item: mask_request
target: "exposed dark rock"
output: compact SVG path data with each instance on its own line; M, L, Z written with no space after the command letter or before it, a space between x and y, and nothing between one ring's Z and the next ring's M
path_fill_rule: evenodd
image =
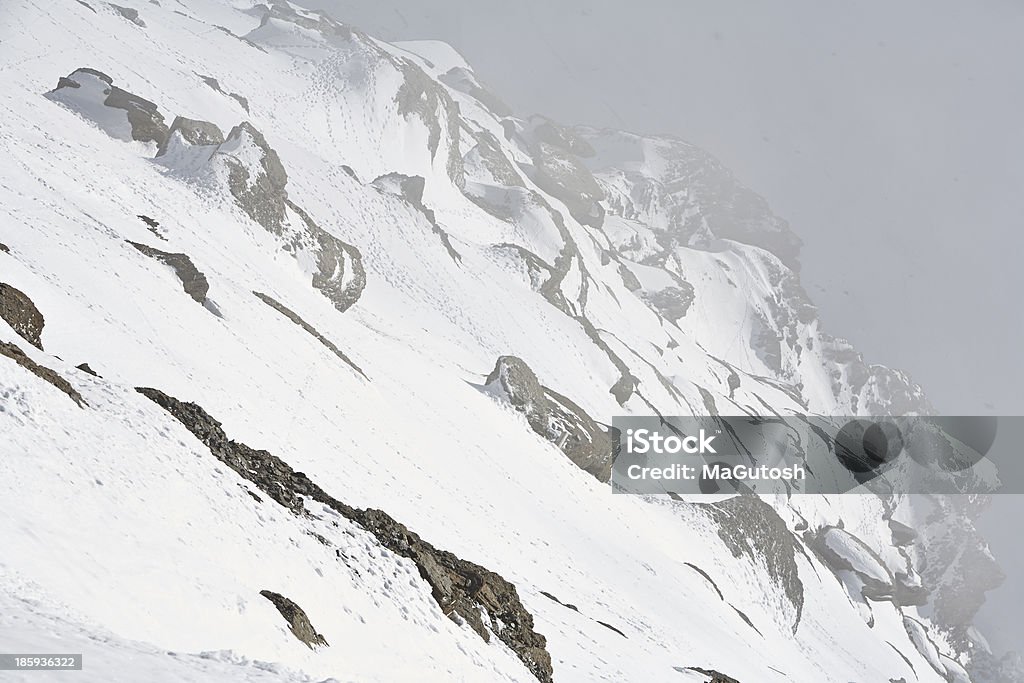
M298 258L313 255L316 259L317 270L313 273L312 283L339 311L345 311L357 301L366 285L366 274L362 264L362 255L356 247L341 240L319 226L306 211L289 199L287 189L287 173L277 153L271 148L262 134L247 122L237 125L224 140L217 126L207 122L178 118L174 123L171 136L159 156L184 155L196 169L212 164L223 164L228 176L228 190L239 207L253 220L281 240L283 248Z
M303 222L317 249L317 271L313 275L312 285L328 298L339 311L344 312L358 300L366 285L366 273L362 263L362 254L356 247L341 240L320 227L304 210L288 200L287 205Z
M203 80L206 85L215 91L224 94L217 79L212 77L196 74Z
M739 683L738 680L721 673L715 670L706 669L697 667L686 667L684 671L694 671L699 673L708 677L706 683Z
M591 173L570 154L565 153L562 149L541 141L533 151L533 167L525 169L535 183L545 192L557 198L565 204L573 218L581 224L600 228L604 221L605 210L600 202L604 197L604 192Z
M415 64L408 60L391 58L392 62L402 73L402 82L395 99L398 106L398 113L407 118L415 116L420 118L428 130L428 144L432 157L436 156L439 149L442 130L446 132L449 146L446 168L448 176L456 186L463 187L465 182L460 145L461 131L458 106L451 98L447 91Z
M799 626L804 600L803 586L795 556L797 542L784 521L772 507L755 495L741 495L723 501L699 506L711 515L718 525L718 534L736 558L745 557L764 566L769 575L794 607L795 613L792 628L794 634Z
M378 189L402 197L417 210L422 213L432 227L433 232L438 235L452 260L457 263L461 262L461 256L452 245L448 233L440 227L436 220L434 212L424 204L422 200L425 187L425 179L420 176L408 176L397 173L390 173L375 179L372 184Z
M581 315L575 317L593 343L606 354L619 373L619 378L612 386L609 391L620 405L624 405L634 394L639 395L638 386L640 381L631 371L629 367L611 348L601 336L600 332L586 316ZM653 406L648 402L648 406L653 410Z
M822 355L827 362L836 366L832 388L835 395L847 388L853 395L851 414L906 415L932 415L935 411L925 396L920 386L913 382L902 372L878 365L865 363L863 357L847 341L820 333ZM845 376L847 380L845 386L838 378Z
M106 4L120 14L122 17L140 27L145 28L146 25L139 15L138 9L125 7L110 3Z
M684 282L685 287L676 287L670 286L658 291L645 292L641 295L644 301L657 311L666 319L672 322L676 322L685 316L694 299L694 288L688 283Z
M916 669L914 665L910 659L897 647L890 642L891 641L886 641L890 647L907 665L916 676Z
M166 154L171 136L177 133L189 144L202 146L219 145L225 141L222 131L215 124L205 121L189 119L179 116L174 119L169 130L167 140L163 143L158 151L157 156L162 156Z
M247 98L243 96L236 93L228 93L228 96L237 101L248 114L250 111L249 102Z
M214 25L213 28L226 34L265 54L268 53L266 49L257 43L250 39L236 34L226 27L219 25Z
M756 627L746 613L736 607L730 603L730 605L734 610L737 615L742 620L752 629L756 632L763 637L763 635L760 630Z
M475 134L477 145L467 154L467 158L473 157L491 177L493 181L506 187L526 187L520 174L501 150L500 142L489 132L484 130ZM475 195L467 194L466 196L474 202L479 201ZM482 207L489 211L489 207Z
M105 106L125 111L130 129L130 138L137 141L154 142L158 145L162 145L167 137L168 129L156 104L113 85L111 77L94 69L80 68L66 77L60 78L56 89L47 93L47 97L65 105L88 117L89 107L84 104L93 99ZM104 121L94 121L109 134L117 136L120 131L108 128Z
M622 631L615 627L603 621L599 620L595 620L598 624L616 633L624 638L628 638Z
M235 99L244 109L249 114L249 104L247 98L237 94L224 91L221 87L217 79L207 76L200 75L200 77L210 88L219 93Z
M288 623L291 631L296 638L312 650L318 647L327 647L328 643L324 637L315 630L304 610L291 600L275 592L263 589L259 594L271 601Z
M93 376L99 378L100 376L90 367L88 363L83 363L75 367L76 368Z
M520 167L540 189L564 203L572 217L581 224L599 228L603 225L606 210L601 203L606 193L587 167L580 161L580 157L593 156L594 150L588 143L570 130L540 116L533 116L522 126L507 120L502 122L506 139L516 138L529 151L532 163L521 163Z
M629 268L620 263L618 269L618 271L623 281L624 286L631 292L635 292L642 289L642 285L639 280Z
M253 145L260 151L259 168L249 168L225 150L229 173L229 189L239 205L251 218L273 233L280 236L285 215L287 174L276 151L271 148L263 135L248 122L242 122L229 133L227 140L232 146Z
M749 345L761 361L777 375L781 374L783 369L783 338L764 316L759 313L753 316L749 341Z
M793 270L798 270L801 241L791 230L786 222L772 213L766 200L744 186L714 157L693 145L668 136L646 137L610 130L599 130L580 126L570 131L578 140L597 152L593 162L588 162L588 154L572 152L583 164L588 164L608 193L603 203L611 214L649 222L664 247L707 245L715 238L728 239L760 247L774 254ZM608 169L606 165L607 154L627 154L638 162L638 168L628 170ZM642 164L648 160L656 163Z
M888 523L892 536L892 541L894 545L899 547L912 545L918 537L917 532L912 528L896 520L889 518Z
M67 395L80 407L86 407L87 403L77 390L65 379L55 371L38 364L30 358L16 345L12 343L0 342L0 355L11 359L40 378L49 383Z
M590 339L608 358L619 373L619 377L609 390L619 404L624 405L635 393L656 413L654 406L638 392L639 379L632 374L629 367L603 339L600 332L584 314L590 286L595 280L591 275L579 249L565 223L562 213L556 210L540 193L529 191L522 193L508 193L508 197L520 204L524 210L534 210L539 207L547 213L562 239L562 248L552 264L548 264L531 252L519 246L507 244L497 245L501 249L514 251L528 269L532 283L539 294L553 306L579 324ZM512 206L503 206L481 195L464 192L466 196L483 209L502 220L509 220L513 210ZM572 269L577 268L581 278L579 289L568 296L561 286Z
M720 599L724 600L724 596L718 586L716 582L712 579L710 575L698 566L688 562L684 563L697 572L710 584L717 594Z
M138 215L137 217L145 223L149 231L155 236L164 241L167 239L159 229L160 223L151 217L144 215Z
M0 252L7 253L9 253L9 249L5 244L1 243L0 244Z
M899 606L920 606L928 603L929 592L916 577L911 577L903 572L893 573L873 550L857 537L842 528L827 526L814 532L808 531L803 534L806 543L830 570L838 576L848 574L855 577L855 582L847 588L858 590L863 598L878 601L890 601ZM881 567L882 575L861 569L861 567Z
M579 612L579 609L575 605L563 602L556 597L552 594L545 591L540 591L540 594L556 603L574 611Z
M499 97L480 83L473 72L463 67L454 67L438 78L441 82L456 90L466 93L476 99L486 108L497 117L504 117L509 116L513 113L510 107Z
M334 344L292 310L270 296L263 293L254 291L254 295L289 319L319 341L339 358L362 376L367 379L365 373Z
M607 432L582 409L568 398L541 385L537 377L525 362L514 356L501 356L486 381L489 389L506 400L517 410L525 415L530 426L537 434L554 444L578 466L603 482L609 481L612 461L612 441Z
M556 603L576 612L582 614L576 605L569 603L564 603L552 594L545 591L540 591L541 595ZM591 619L596 623L618 634L624 638L628 638L621 630L603 621L595 619Z
M127 242L144 254L160 261L168 266L172 267L182 284L184 290L192 299L201 304L205 303L209 289L209 285L205 275L198 270L187 255L182 253L169 253L138 243L128 240Z
M609 390L619 404L624 405L637 391L639 380L632 373L629 367L611 348L601 336L600 332L586 316L584 311L586 304L590 283L593 279L567 226L561 213L557 211L539 193L532 193L530 198L547 212L563 240L563 247L550 269L550 276L541 286L539 292L548 302L576 321L595 345L605 354L619 373L619 377ZM562 289L562 284L574 264L579 270L582 284L578 295L574 301L569 300ZM640 396L655 413L655 407Z
M132 128L132 139L145 142L149 141L161 144L166 137L168 130L155 104L138 96L116 87L111 87L109 95L104 102L106 106L125 110Z
M256 450L228 438L219 423L196 404L181 402L156 389L138 388L140 392L168 411L209 448L212 454L242 477L251 482L272 499L298 515L304 511L303 499L307 498L325 505L367 530L387 549L414 562L422 578L430 585L434 599L445 614L460 623L466 623L486 641L492 633L508 646L542 683L552 682L552 669L545 638L533 630L533 618L520 601L515 586L493 572L433 546L380 510L353 508L331 497L303 473L295 471L284 462L267 451Z
M0 318L7 322L16 333L32 345L42 350L41 335L45 322L44 317L28 296L16 288L5 283L0 283Z
M581 158L589 158L594 156L595 151L592 145L570 128L561 125L549 119L535 114L530 120L534 126L533 133L538 140L554 147L564 152L569 153Z

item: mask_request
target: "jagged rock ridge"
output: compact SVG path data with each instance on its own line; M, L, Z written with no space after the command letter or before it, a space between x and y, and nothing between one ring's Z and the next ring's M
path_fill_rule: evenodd
M415 562L423 578L431 586L433 597L447 616L461 618L486 641L492 632L514 652L541 683L550 683L552 676L550 656L545 648L545 637L533 631L533 618L520 601L515 587L493 572L434 547L381 510L353 508L333 498L308 478L268 452L254 449L229 439L220 424L196 404L182 402L153 388L138 388L139 392L168 411L209 448L211 453L241 476L255 484L270 497L296 514L302 514L306 498L324 504L371 532L385 548Z

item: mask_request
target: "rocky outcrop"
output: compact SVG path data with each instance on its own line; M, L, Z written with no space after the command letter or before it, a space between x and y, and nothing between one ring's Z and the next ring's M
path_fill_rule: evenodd
M520 173L502 151L500 143L490 132L484 130L475 133L476 144L464 157L463 164L467 177L508 188L525 186ZM489 204L473 193L465 192L466 197L489 212L505 220L509 219L507 212L495 211L493 204Z
M715 670L706 669L698 667L686 667L685 670L699 673L707 677L705 683L740 683L738 680L721 673Z
M84 407L88 404L81 395L70 383L54 370L40 365L30 358L15 344L6 342L0 342L0 355L10 359L52 385L72 399L80 407Z
M801 241L791 230L786 222L772 213L766 200L744 186L714 157L697 147L678 139L665 136L647 137L618 131L576 127L571 132L593 152L587 155L576 154L577 158L591 170L604 191L609 212L627 219L641 221L655 230L662 245L667 248L673 243L685 246L706 246L716 238L733 240L762 248L772 253L793 270L798 270ZM627 156L629 163L620 163Z
M928 495L919 497L915 502L919 506L913 519L909 519L918 535L913 546L907 548L924 585L930 589L929 621L943 630L945 639L959 652L968 652L975 648L972 644L973 619L986 599L985 594L1001 585L1006 577L974 523L990 503L986 495Z
M946 670L937 647L929 635L927 627L921 622L909 616L903 615L903 625L911 642L924 660L941 676L945 676Z
M456 186L462 187L465 181L460 146L460 138L461 130L458 105L453 101L446 90L411 61L391 57L390 60L402 75L402 83L395 97L398 113L406 118L418 117L428 129L428 145L432 158L438 153L443 132L446 139L448 156L446 162L447 175Z
M512 114L511 108L498 96L479 82L474 72L464 67L453 67L447 72L437 77L442 83L460 92L470 95L497 117L506 117Z
M596 422L581 408L566 397L542 385L535 374L524 361L514 356L501 356L486 381L486 389L525 415L532 430L543 438L553 443L578 466L602 482L609 482L612 460L612 441L607 431Z
M169 140L177 133L189 145L198 146L219 145L225 141L222 131L214 123L177 116L169 129L168 136L157 152L157 156L162 156L167 153Z
M146 28L146 22L141 18L137 9L122 6L111 3L107 3L107 5L125 19L130 22L142 28Z
M257 487L273 500L297 514L304 513L304 499L313 500L329 507L369 532L388 550L413 562L430 588L433 598L443 613L458 623L465 623L487 642L492 634L508 646L540 682L552 682L552 666L544 637L533 630L533 617L522 604L515 587L496 573L433 546L381 510L353 508L330 496L303 473L294 471L288 464L265 450L257 450L228 438L220 424L196 404L182 402L156 389L138 388L139 392L166 410L179 421L209 449L212 455Z
M676 322L685 316L694 299L694 291L692 285L684 281L681 286L671 286L655 291L644 291L640 295L643 300L663 317L671 322Z
M363 371L343 352L331 341L325 337L317 330L292 310L269 295L253 291L254 295L269 306L276 310L316 339L335 355L363 377L368 379Z
M127 242L142 253L171 267L181 282L184 290L192 299L201 304L206 304L209 285L205 275L197 269L187 254L165 252L146 245L130 241Z
M226 91L222 89L217 79L207 76L200 76L204 83L216 92L227 96L233 99L244 109L246 113L250 112L248 99L236 93Z
M278 155L260 132L247 122L238 125L224 138L215 124L178 117L174 122L166 144L161 147L157 160L180 173L204 183L211 182L226 190L246 215L280 240L282 248L304 263L311 259L316 265L311 282L339 311L345 311L358 300L366 284L366 275L359 250L320 227L306 211L288 197L287 172Z
M577 606L571 603L562 602L559 598L548 592L544 591L540 591L541 595L558 604L579 614L583 614ZM608 623L588 616L587 618L597 624L614 632L624 638L628 639L628 636L619 629Z
M113 80L108 75L90 68L79 68L66 77L60 78L56 89L46 94L47 98L60 103L96 124L110 136L127 141L153 142L160 146L167 139L168 129L156 105L152 102L113 85ZM119 110L119 115L104 112L102 108Z
M578 223L599 228L603 223L606 211L600 202L604 199L604 191L586 168L574 156L555 146L541 141L535 148L532 167L525 170L540 189L563 202L571 215Z
M144 214L138 214L137 216L146 226L149 231L160 240L167 241L167 240L160 228L160 222Z
M509 139L515 138L530 154L530 163L521 163L520 168L540 189L564 203L572 217L581 224L600 228L604 221L605 209L601 202L605 197L605 191L581 159L593 154L593 148L570 130L542 116L534 116L524 122L506 118L505 133Z
M316 253L317 270L313 273L312 285L322 293L342 313L356 303L366 286L366 272L362 262L362 254L356 247L341 240L320 227L307 213L295 204L289 201L287 205L297 215L304 225Z
M100 378L100 375L92 369L88 363L83 363L76 366L76 369L80 370L94 377Z
M845 529L828 526L814 532L808 531L804 533L805 542L832 572L837 575L847 588L858 595L852 596L877 601L890 601L899 606L919 606L928 603L929 591L921 585L918 577L891 570L880 556L858 538Z
M234 128L218 151L222 155L229 171L228 178L229 188L237 203L252 219L274 234L280 235L285 217L287 173L277 153L267 142L264 136L248 122L243 122Z
M793 608L791 626L793 633L797 631L803 610L804 592L796 561L797 543L785 522L773 507L755 495L741 495L719 502L699 506L717 523L719 536L736 558L743 558L762 566L772 581L773 585L781 589L783 595Z
M45 322L44 317L28 296L16 288L5 283L0 283L0 319L4 320L15 332L29 343L42 350L41 335Z
M390 173L375 179L371 184L379 190L402 198L422 214L431 226L433 231L439 238L452 260L459 264L461 256L454 248L447 232L437 223L434 211L423 203L423 194L425 187L425 179L420 176L409 176L397 173Z
M304 610L291 600L278 593L268 590L262 590L259 594L271 602L289 624L289 629L296 638L312 650L316 650L319 647L327 647L328 643L324 637L315 630Z

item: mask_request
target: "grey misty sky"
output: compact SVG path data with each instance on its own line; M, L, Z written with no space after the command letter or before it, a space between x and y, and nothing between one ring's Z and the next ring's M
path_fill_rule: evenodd
M1019 353L1024 336L1024 270L1019 266L1024 236L1024 2L1012 0L783 0L771 3L748 0L435 0L302 0L307 6L328 9L335 17L387 40L441 39L457 47L484 81L520 114L541 113L560 121L680 136L715 154L747 185L764 196L804 240L802 277L829 331L852 341L868 360L907 370L944 414L1024 414L1024 364ZM984 610L983 622L1012 624L1011 605L1024 603L1024 559L1008 557L1016 543L1003 519L1014 519L1024 506L1003 495L990 519L993 547L1011 578ZM998 648L1021 645L1020 625L991 639Z

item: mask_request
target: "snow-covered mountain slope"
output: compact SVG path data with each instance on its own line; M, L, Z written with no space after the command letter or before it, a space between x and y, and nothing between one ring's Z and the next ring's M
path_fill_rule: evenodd
M5 0L0 9L0 246L0 626L5 650L86 652L81 680L598 681L945 681L971 663L970 607L998 572L968 518L956 530L928 523L928 505L870 496L679 500L610 494L611 417L634 414L904 414L930 411L920 389L899 372L866 363L847 343L824 334L796 273L798 241L781 220L707 155L685 143L513 117L452 49L434 42L388 45L334 20L280 1L165 0L120 6L94 0ZM966 539L973 544L953 558L946 550Z

